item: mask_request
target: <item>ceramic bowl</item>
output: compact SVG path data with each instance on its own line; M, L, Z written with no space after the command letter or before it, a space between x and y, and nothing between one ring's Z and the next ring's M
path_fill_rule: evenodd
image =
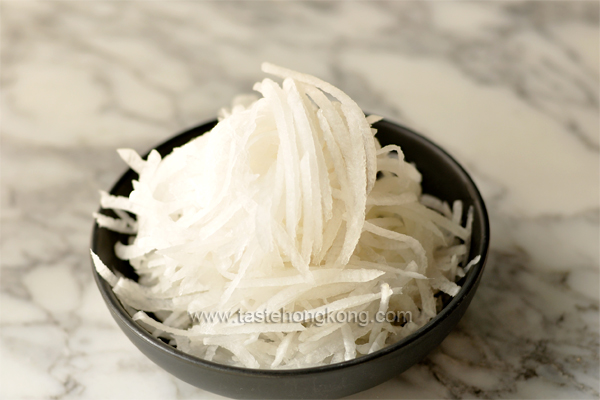
M459 293L449 301L436 317L414 333L396 343L371 354L352 360L330 365L303 369L281 370L265 370L234 367L206 361L184 353L156 338L133 320L130 314L114 294L109 284L94 271L94 276L103 298L117 324L127 336L148 358L167 371L180 379L205 390L233 398L339 398L371 388L403 372L421 360L449 334L464 314L475 293L484 269L489 242L489 222L484 202L474 183L465 170L446 152L424 137L406 128L383 119L374 125L378 130L377 136L382 145L396 144L402 147L407 161L414 163L423 176L422 186L424 192L451 203L455 200L461 200L466 208L474 206L474 221L469 260L478 255L482 258L459 283L462 287ZM116 258L113 247L117 241L126 239L125 236L94 225L91 249L114 271L133 279L138 278L129 264ZM212 129L217 121L212 121L182 133L155 148L163 156L192 139ZM132 190L132 180L138 176L129 169L118 181L111 190L111 194L127 196Z

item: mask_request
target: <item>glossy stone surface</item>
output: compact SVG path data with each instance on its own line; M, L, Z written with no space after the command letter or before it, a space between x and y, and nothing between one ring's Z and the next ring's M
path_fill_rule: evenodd
M598 2L520 1L459 2L296 2L292 3L230 2L47 2L5 2L1 3L1 162L0 397L9 399L44 398L91 399L180 399L217 398L169 375L143 356L120 331L104 305L90 271L88 250L93 210L98 209L98 189L108 190L125 168L114 149L128 146L142 152L182 130L214 118L218 109L261 78L260 62L268 61L317 75L343 89L364 109L413 128L448 150L472 175L486 201L492 225L492 244L486 270L473 303L455 330L421 364L354 398L597 398L599 394L599 113Z

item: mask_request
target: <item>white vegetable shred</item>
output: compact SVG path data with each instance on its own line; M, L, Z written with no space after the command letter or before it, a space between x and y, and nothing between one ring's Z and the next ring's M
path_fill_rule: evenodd
M421 176L396 145L381 147L371 126L380 117L366 117L356 103L340 90L317 78L265 63L262 71L284 79L281 85L267 78L253 86L262 98L237 98L231 110L222 110L220 121L211 131L174 150L163 159L153 150L145 160L132 150L119 149L120 156L139 175L128 198L102 193L101 206L114 210L118 218L95 214L99 226L132 235L129 244L117 243L115 253L121 259L128 260L140 277L138 283L115 274L92 252L95 267L123 303L139 311L132 317L155 335L190 354L214 362L252 368L300 368L335 363L372 353L409 335L434 317L442 306L441 291L453 297L461 289L454 281L465 274L471 230L469 217L463 227L462 203L449 204L421 193Z

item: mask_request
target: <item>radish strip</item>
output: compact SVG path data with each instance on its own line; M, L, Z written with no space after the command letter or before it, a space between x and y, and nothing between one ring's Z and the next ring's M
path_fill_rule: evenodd
M371 126L382 117L365 116L357 104L339 89L317 78L265 63L262 70L283 78L282 86L268 78L253 86L263 97L236 97L230 110L221 110L219 122L211 131L175 149L163 159L155 149L144 160L132 149L118 149L119 156L139 175L128 198L101 192L100 206L113 210L118 218L94 213L98 225L132 237L115 245L115 256L128 261L140 278L137 282L116 275L92 251L91 256L98 274L109 283L123 304L139 311L132 317L153 335L162 337L180 350L209 361L250 368L301 368L340 362L373 353L411 334L432 319L442 306L435 296L441 291L454 297L461 288L454 282L481 259L467 260L473 219L473 208L451 199L452 204L421 193L421 175L415 166L406 162L400 145L380 145Z

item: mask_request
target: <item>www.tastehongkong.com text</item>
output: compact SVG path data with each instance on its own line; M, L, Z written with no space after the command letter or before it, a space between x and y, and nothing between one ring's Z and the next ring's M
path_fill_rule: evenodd
M225 323L238 324L261 323L311 323L318 327L329 323L355 323L362 327L367 325L372 322L381 323L385 322L403 325L408 322L412 321L412 315L410 311L397 311L377 312L373 315L366 311L330 311L326 309L322 309L318 311L309 311L311 310L289 312L283 311L268 312L264 310L251 312L224 312L220 311L210 312L202 312L190 314L191 319L196 323Z

